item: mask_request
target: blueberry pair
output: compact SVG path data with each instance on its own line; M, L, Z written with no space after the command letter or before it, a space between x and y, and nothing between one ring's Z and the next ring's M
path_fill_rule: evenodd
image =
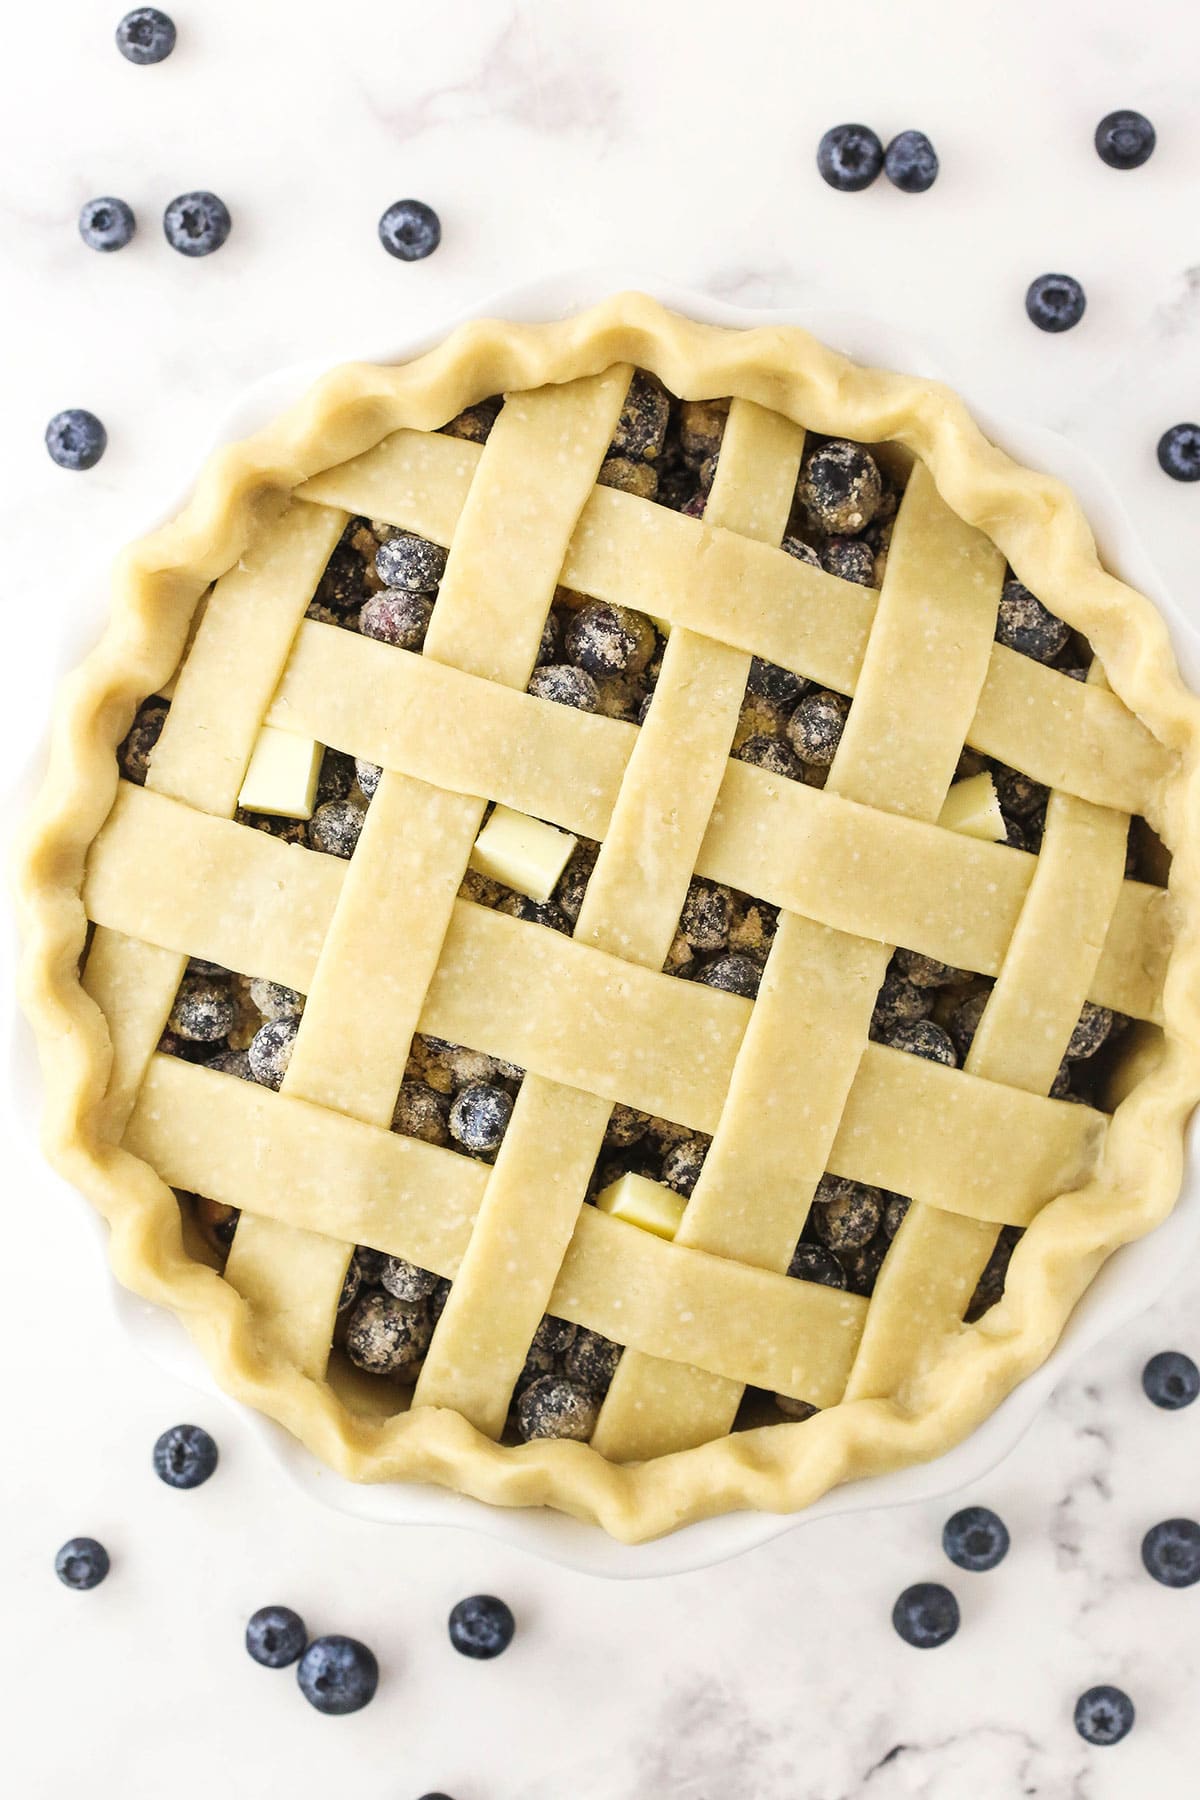
M172 248L191 259L206 256L219 249L227 241L232 223L228 209L218 196L206 190L196 190L176 196L168 203L163 216L164 235ZM101 196L84 202L78 221L81 238L88 247L103 253L111 253L127 246L135 234L136 220L133 210L124 200L114 196Z
M882 170L896 187L907 193L924 193L935 183L939 170L939 162L931 141L923 132L911 129L899 133L885 148L876 133L867 126L852 123L832 127L821 138L817 154L817 165L822 178L837 191L858 192L871 185Z

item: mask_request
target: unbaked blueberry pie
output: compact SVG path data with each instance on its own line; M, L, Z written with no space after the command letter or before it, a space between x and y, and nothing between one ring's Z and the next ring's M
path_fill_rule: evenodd
M1104 570L1071 494L1003 456L941 387L852 365L794 329L714 330L627 295L560 324L473 323L408 365L337 369L273 426L213 457L184 513L125 555L110 630L69 686L23 864L26 996L46 1067L48 1153L108 1217L118 1275L182 1317L223 1383L352 1479L434 1481L499 1504L556 1506L635 1540L726 1509L798 1509L839 1482L935 1456L978 1424L1049 1349L1105 1256L1164 1217L1179 1189L1182 1125L1199 1088L1200 708L1182 687L1154 609Z

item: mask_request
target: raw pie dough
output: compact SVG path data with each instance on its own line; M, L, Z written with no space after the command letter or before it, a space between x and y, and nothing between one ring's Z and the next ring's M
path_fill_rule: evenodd
M838 1483L936 1456L978 1424L1052 1348L1074 1303L1111 1250L1157 1224L1177 1197L1184 1120L1200 1089L1200 708L1180 684L1161 618L1101 566L1078 504L1058 482L1012 464L941 387L852 365L795 329L717 330L628 294L559 324L472 323L411 364L337 369L272 426L212 457L185 512L122 557L108 634L63 691L49 776L23 850L24 995L45 1063L47 1154L105 1213L119 1278L180 1314L227 1390L274 1417L351 1479L435 1481L498 1504L557 1506L632 1542L734 1508L799 1509ZM881 590L850 587L780 551L806 431L901 447L914 459ZM671 628L654 702L641 729L524 693L557 583L649 613ZM356 1242L455 1279L408 1411L387 1413L373 1384L327 1366L337 1297ZM232 819L263 726L368 758L385 770L351 862L296 849ZM423 656L303 617L349 515L383 520L451 548ZM280 1093L155 1052L189 954L308 996ZM595 483L635 365L684 399L733 397L715 479L702 521ZM603 844L572 939L455 898L485 811L483 798ZM387 1129L416 1029L517 1062L527 1072L494 1168ZM827 787L816 790L728 757L752 652L855 698ZM592 1442L497 1443L531 1336L546 1311L626 1345ZM714 1138L673 1239L581 1202L616 1100ZM962 1071L867 1042L872 1003L895 945L996 978ZM869 1300L784 1273L824 1170L913 1196ZM756 1002L659 973L694 872L783 908ZM1054 789L1040 856L990 841L986 795L974 834L938 823L964 741ZM1086 997L1141 1020L1113 1114L1045 1098ZM993 642L1004 561L1095 649L1086 685ZM172 1186L244 1208L224 1277L188 1255ZM179 674L145 788L118 781L114 751L142 700ZM1002 1224L1026 1226L1001 1302L970 1327L961 1318ZM1128 815L1143 814L1174 856L1167 890L1123 879ZM730 1432L747 1383L824 1408L807 1421ZM485 446L436 433L464 408L500 391L508 397Z

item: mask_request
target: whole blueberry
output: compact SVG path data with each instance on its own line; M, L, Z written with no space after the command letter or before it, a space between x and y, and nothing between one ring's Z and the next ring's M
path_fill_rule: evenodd
M1053 333L1060 333L1074 327L1083 316L1086 305L1086 297L1080 283L1072 276L1049 272L1034 279L1027 290L1025 305L1028 317L1039 329Z
M333 1715L349 1714L361 1709L372 1699L378 1686L379 1672L377 1659L369 1648L356 1639L340 1635L330 1635L314 1639L304 1652L297 1666L298 1684L304 1696L318 1711Z
M1074 1721L1077 1732L1088 1743L1098 1746L1107 1746L1117 1743L1127 1735L1134 1723L1135 1711L1133 1703L1124 1691L1110 1685L1099 1685L1085 1691L1077 1700L1074 1711Z
M123 17L117 26L115 36L118 49L125 58L134 64L147 65L163 62L171 53L176 44L176 28L171 18L157 8L140 6Z
M1173 1588L1190 1587L1200 1580L1200 1522L1184 1518L1172 1518L1154 1525L1146 1534L1142 1543L1142 1559L1147 1572L1160 1584Z
M1200 425L1193 423L1180 423L1168 429L1159 440L1157 448L1158 462L1163 471L1173 479L1184 482L1200 481Z
M378 230L381 243L388 253L402 261L423 260L437 250L441 236L440 220L432 208L423 202L411 198L396 201L386 209L379 221Z
M886 175L893 184L905 193L919 193L927 191L936 181L939 170L939 161L931 141L923 132L911 129L902 132L892 139L885 152L884 165Z
M1121 170L1133 169L1146 163L1156 147L1156 135L1153 125L1145 116L1135 110L1121 109L1106 115L1097 126L1094 139L1096 150L1102 161L1110 167Z
M1156 1406L1168 1410L1177 1410L1192 1404L1200 1393L1200 1371L1192 1358L1179 1351L1170 1350L1156 1354L1146 1364L1142 1374L1142 1383L1145 1394Z
M109 1573L110 1563L108 1554L103 1545L93 1538L82 1536L70 1539L62 1545L55 1557L55 1571L61 1583L75 1591L86 1591L100 1584Z
M123 248L132 240L136 227L135 214L125 201L110 195L87 200L81 210L78 223L81 238L88 247L101 252L111 252Z
M1004 1558L1010 1546L1010 1535L1002 1520L990 1509L980 1506L970 1506L957 1512L944 1524L942 1540L945 1553L956 1566L969 1571L980 1572L992 1569Z
M59 466L67 470L81 471L93 468L103 455L107 444L107 433L101 421L91 412L77 407L55 414L45 430L45 443L51 459Z
M892 1620L896 1631L906 1643L918 1648L936 1647L948 1641L957 1631L960 1620L958 1604L952 1592L941 1584L928 1582L912 1585L900 1595L893 1609Z
M257 1610L248 1621L245 1636L246 1649L251 1657L263 1666L275 1669L288 1666L300 1657L307 1643L307 1634L303 1619L293 1609L279 1605L268 1605Z
M831 187L844 192L862 191L876 179L884 163L883 147L878 135L864 125L850 123L836 126L827 130L820 140L817 153L817 166L822 177Z
M219 197L208 191L198 190L179 195L169 202L164 212L163 225L165 236L173 249L190 258L204 257L218 250L228 239L232 222L228 209Z
M515 1629L515 1621L511 1609L500 1599L491 1595L481 1594L469 1597L456 1604L449 1615L448 1627L451 1644L460 1654L476 1660L489 1660L501 1654L511 1643Z
M169 1486L179 1489L195 1488L207 1480L216 1469L218 1458L217 1444L204 1428L189 1424L180 1424L162 1433L154 1446L153 1463L156 1474Z

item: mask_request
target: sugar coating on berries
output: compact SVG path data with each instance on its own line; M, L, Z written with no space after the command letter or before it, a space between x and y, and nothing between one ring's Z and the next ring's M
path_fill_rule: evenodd
M658 457L663 447L669 419L670 401L666 391L655 377L639 370L635 372L620 414L612 442L612 450L619 455L652 461Z
M394 588L384 588L370 598L363 606L359 616L359 628L362 635L375 640L416 652L422 648L433 610L433 603L427 595Z
M168 1028L187 1041L197 1043L213 1043L225 1038L234 1025L236 1011L229 986L205 976L190 975L185 977L179 989L168 1020Z
M419 1302L429 1299L438 1283L437 1275L398 1256L385 1256L379 1272L379 1283L385 1292L397 1299L409 1302Z
M882 1197L878 1188L840 1177L827 1174L822 1176L815 1193L811 1216L813 1229L826 1247L835 1252L856 1250L869 1243L878 1231L882 1216Z
M677 1141L665 1154L662 1165L662 1182L674 1191L686 1197L690 1197L700 1176L711 1140L702 1135L693 1135Z
M313 849L345 859L352 857L366 817L363 808L350 799L325 802L317 808L308 824L308 841Z
M729 400L681 401L679 409L679 439L684 460L696 468L718 454L727 422L729 410Z
M956 1067L958 1060L954 1044L948 1032L928 1017L909 1021L899 1021L880 1036L881 1040L889 1047L950 1067Z
M866 541L846 536L830 536L820 551L820 565L828 573L847 582L870 587L874 580L875 556L872 547Z
M752 998L756 997L762 976L762 968L753 958L741 953L732 952L715 959L706 965L695 978L699 983L726 992Z
M787 1272L792 1278L804 1280L839 1289L845 1289L847 1282L845 1271L831 1250L821 1245L802 1240L793 1253Z
M727 944L730 919L730 893L726 887L694 877L690 883L681 914L679 927L690 946L696 951L713 952L722 949Z
M407 1079L401 1086L393 1114L392 1129L403 1135L438 1145L445 1145L449 1139L449 1100L424 1082Z
M778 706L790 709L796 705L809 686L807 680L778 665L757 657L752 657L746 692L769 701Z
M169 709L165 701L154 698L142 703L126 736L120 745L117 754L119 767L124 778L138 785L144 785L149 768L151 755L163 728Z
M566 631L565 646L570 662L597 679L620 673L638 674L645 668L656 647L656 634L650 621L642 614L618 605L601 602L588 602L572 615Z
M386 1293L372 1291L359 1298L350 1314L345 1337L346 1353L357 1366L370 1373L395 1376L403 1380L415 1380L433 1334L428 1309L424 1304L406 1302Z
M377 789L382 773L380 766L362 758L355 758L355 778L360 791L368 801L373 797Z
M787 735L795 752L802 762L820 767L829 767L834 760L850 708L849 700L833 691L821 689L808 693L800 701L788 720Z
M746 740L734 751L735 758L761 768L770 774L792 780L800 780L802 769L799 760L786 741L757 733Z
M447 553L442 547L414 534L400 532L386 539L375 552L375 571L385 588L426 595L435 593L445 572Z
M595 679L583 669L567 664L556 664L534 669L527 686L528 693L538 698L593 714L599 707L599 695Z
M1074 1028L1065 1053L1068 1061L1084 1060L1096 1054L1110 1034L1113 1023L1113 1015L1110 1010L1085 1000L1079 1019Z
M512 1113L513 1101L505 1089L479 1083L463 1088L456 1096L449 1113L449 1128L452 1136L467 1149L477 1153L487 1153L497 1149L503 1140Z
M995 632L996 642L1042 663L1052 663L1066 647L1071 632L1066 622L1048 609L1016 578L1010 576L1004 583L999 604Z
M632 1147L644 1137L650 1122L648 1115L622 1103L615 1103L604 1134L604 1145L609 1148L623 1149Z
M599 1410L595 1395L579 1382L555 1375L547 1375L531 1383L520 1396L517 1407L517 1424L521 1437L526 1441L541 1439L569 1439L587 1442L595 1428Z
M299 1024L294 1018L281 1018L265 1023L255 1035L248 1048L248 1057L251 1074L256 1082L276 1090L280 1088L291 1059Z
M794 559L818 569L821 565L820 556L815 548L799 537L789 534L783 538L781 548Z
M575 1338L565 1352L564 1367L567 1378L581 1386L592 1395L603 1395L611 1383L621 1354L621 1346L599 1333L585 1328L580 1328Z
M304 999L299 993L277 982L264 978L253 978L249 985L250 1000L265 1020L290 1019L298 1018L303 1011Z
M856 535L872 522L879 510L883 493L883 484L878 466L869 452L859 445L834 439L818 447L805 459L797 490L798 498L814 529L829 535Z
M903 976L919 989L938 988L964 980L963 971L948 964L902 948L895 953L895 965Z

